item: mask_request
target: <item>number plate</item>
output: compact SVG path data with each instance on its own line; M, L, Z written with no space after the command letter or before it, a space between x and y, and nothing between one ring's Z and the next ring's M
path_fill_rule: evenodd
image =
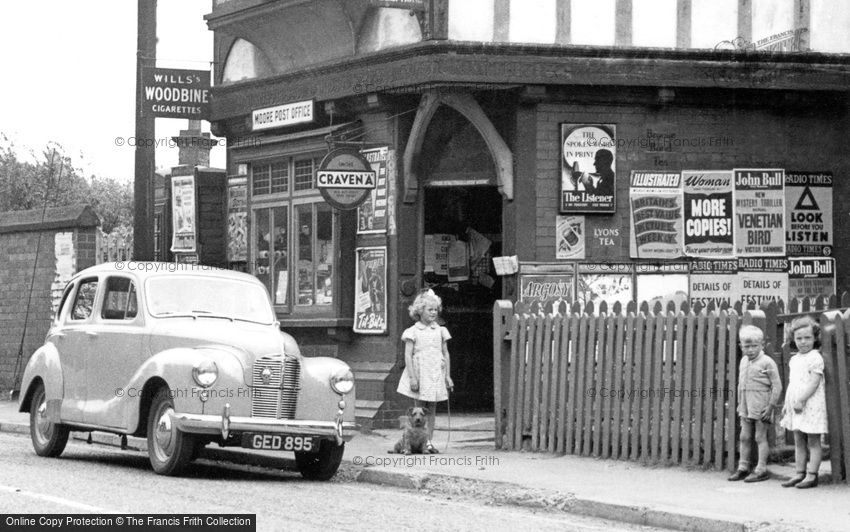
M299 436L255 433L247 433L242 436L241 446L244 448L268 450L300 451L309 452L317 452L319 449L320 438L309 436Z

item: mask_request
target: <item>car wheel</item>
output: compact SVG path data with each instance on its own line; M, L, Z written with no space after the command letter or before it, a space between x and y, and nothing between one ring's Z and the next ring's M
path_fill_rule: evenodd
M149 459L155 472L162 475L179 475L192 460L193 452L196 446L196 438L192 435L181 432L174 426L172 418L174 412L173 399L169 397L168 390L163 388L155 394L150 407L147 430L147 438Z
M37 456L55 457L60 455L66 446L70 431L67 426L51 422L47 416L46 396L43 384L39 384L33 393L30 405L30 433L33 446Z
M342 460L344 449L344 443L339 445L332 441L327 440L323 440L320 445L319 452L295 452L295 460L300 473L305 478L311 480L321 480L323 481L331 479L337 471Z

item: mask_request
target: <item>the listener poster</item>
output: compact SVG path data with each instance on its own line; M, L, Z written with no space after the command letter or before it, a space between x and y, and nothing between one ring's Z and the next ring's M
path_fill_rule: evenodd
M684 250L686 255L690 256L710 258L726 258L734 256L733 221L733 175L731 171L682 171L684 202Z
M561 124L561 192L560 213L614 213L616 208L615 194L616 188L616 147L615 126L610 124Z

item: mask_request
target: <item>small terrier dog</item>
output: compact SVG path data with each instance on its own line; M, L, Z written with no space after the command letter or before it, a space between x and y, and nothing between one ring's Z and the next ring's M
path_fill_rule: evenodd
M393 450L389 450L388 453L392 453L409 455L414 453L419 454L430 454L436 451L436 449L429 449L428 444L427 417L429 413L429 409L422 407L412 407L407 410L408 423L403 432L401 439L395 443Z

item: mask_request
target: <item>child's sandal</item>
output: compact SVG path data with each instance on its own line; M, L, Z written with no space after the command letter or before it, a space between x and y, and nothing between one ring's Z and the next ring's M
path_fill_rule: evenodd
M795 476L784 482L780 485L785 488L793 487L805 480L806 475L805 471L801 472L797 471Z
M808 475L814 475L814 478L811 480L805 480L797 484L796 488L800 489L804 489L813 488L818 486L818 476L817 472L811 473L813 472L808 472Z

